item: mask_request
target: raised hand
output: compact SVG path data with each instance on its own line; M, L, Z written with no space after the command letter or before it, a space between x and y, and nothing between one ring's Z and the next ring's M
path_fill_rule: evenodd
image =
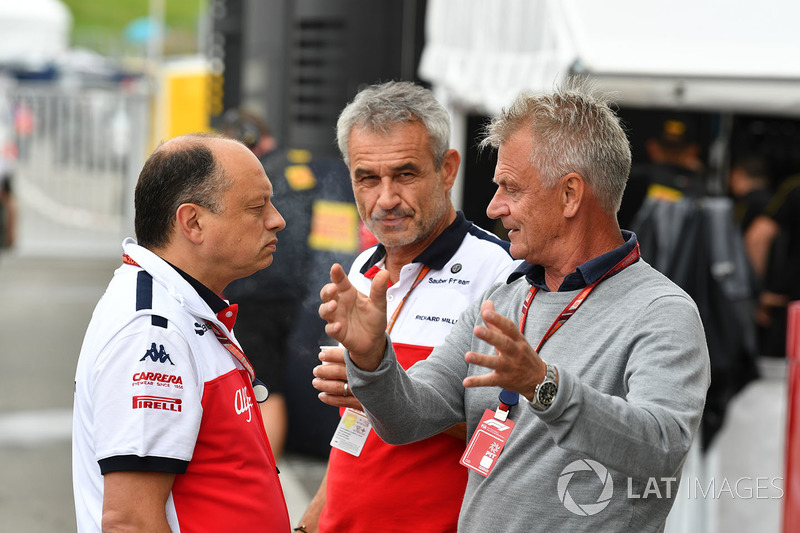
M489 368L494 371L481 376L473 376L465 378L463 383L465 387L496 386L519 393L531 400L537 384L543 380L546 372L546 365L525 338L513 321L496 312L492 301L485 301L481 306L481 315L486 326L475 326L473 335L495 347L496 355L491 355L469 352L465 353L465 360L469 363Z
M326 333L348 349L351 360L360 368L370 371L375 370L380 363L386 348L386 294L389 276L388 272L383 271L377 274L371 284L369 297L362 294L351 284L340 264L334 264L330 270L331 283L325 285L319 293L323 303L319 307L319 316L328 323L325 327Z

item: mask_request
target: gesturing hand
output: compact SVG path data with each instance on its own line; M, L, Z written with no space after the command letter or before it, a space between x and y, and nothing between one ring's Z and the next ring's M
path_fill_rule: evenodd
M544 378L546 371L546 365L527 341L514 322L495 311L493 302L487 301L481 305L481 315L486 326L475 326L473 333L478 338L495 347L496 355L491 355L469 352L465 353L465 360L469 363L489 368L493 371L481 376L471 376L464 379L464 387L498 386L521 394L531 401L536 387Z
M325 285L319 294L323 302L319 308L319 316L328 323L325 327L326 333L348 349L351 360L360 368L370 371L375 370L380 363L386 348L385 332L386 326L386 297L389 275L386 271L379 272L372 281L369 298L362 294L351 284L340 264L333 264L330 273L331 283Z

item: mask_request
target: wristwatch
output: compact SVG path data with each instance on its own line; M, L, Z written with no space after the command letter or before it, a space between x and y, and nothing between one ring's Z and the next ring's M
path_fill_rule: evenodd
M547 410L554 400L558 390L557 375L557 369L552 365L546 363L546 374L543 381L536 386L533 397L532 404L535 409L539 411L543 411Z

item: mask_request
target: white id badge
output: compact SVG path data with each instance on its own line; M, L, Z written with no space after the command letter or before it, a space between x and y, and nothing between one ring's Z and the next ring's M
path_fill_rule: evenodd
M364 412L350 408L346 408L344 414L340 420L332 439L330 443L331 446L357 457L359 456L364 446L369 433L372 428Z

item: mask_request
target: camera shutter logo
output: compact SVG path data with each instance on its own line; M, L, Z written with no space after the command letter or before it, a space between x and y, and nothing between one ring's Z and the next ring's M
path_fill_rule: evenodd
M581 516L591 516L596 514L603 510L610 502L613 492L613 482L611 476L605 467L599 463L590 459L581 459L571 463L564 468L559 477L557 486L558 494L560 500L567 510L575 514ZM586 503L578 504L572 497L567 489L570 482L576 471L594 471L602 484L602 490L595 503Z

